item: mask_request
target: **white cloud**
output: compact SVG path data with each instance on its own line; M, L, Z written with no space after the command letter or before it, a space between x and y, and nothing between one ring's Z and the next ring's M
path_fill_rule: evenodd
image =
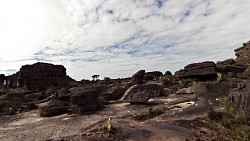
M103 76L116 77L127 77L132 75L136 71L140 69L146 69L146 71L160 70L164 72L168 70L175 71L190 63L209 60L216 61L234 57L233 49L238 47L244 42L249 40L250 21L248 17L250 10L248 6L250 2L246 0L231 1L225 0L216 1L216 0L207 1L202 0L188 1L164 0L159 1L153 0L55 0L0 0L0 9L0 73L12 73L23 65L33 63L37 61L44 61L64 65L67 69L67 73L72 77L78 80L86 78L90 79L93 74L100 74L102 78Z

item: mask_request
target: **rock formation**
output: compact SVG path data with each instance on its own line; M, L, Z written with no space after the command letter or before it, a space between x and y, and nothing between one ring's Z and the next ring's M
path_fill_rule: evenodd
M240 64L236 64L236 62L232 59L228 59L223 61L218 61L216 65L217 71L221 72L227 76L229 77L236 76L237 76L238 73L240 73L244 72L245 68L245 66Z
M132 76L131 81L133 85L138 84L143 84L144 74L145 76L145 70L141 70L137 72Z
M206 61L206 62L197 63L193 63L186 66L182 69L176 72L175 75L180 78L195 78L203 80L212 80L217 78L217 74L216 67L215 63L210 61Z
M243 65L247 68L246 69L243 74L244 76L249 78L250 76L250 41L246 43L243 43L242 47L238 48L234 50L235 52L235 54L237 58L235 60L237 64Z
M17 74L18 74L18 83L25 88L29 89L30 90L41 90L46 89L50 87L56 86L60 87L68 85L68 78L66 74L66 69L64 66L60 65L56 65L45 63L34 63L36 64L22 66L20 70Z
M141 85L135 85L129 88L125 93L122 98L123 101L130 103L146 103L149 99L154 97L161 96L165 95L165 92L162 86L155 84L143 84Z

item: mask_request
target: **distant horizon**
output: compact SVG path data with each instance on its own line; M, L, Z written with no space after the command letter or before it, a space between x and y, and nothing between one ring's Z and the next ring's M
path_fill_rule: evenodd
M232 1L225 0L215 1L206 1L202 0L192 1L157 0L62 0L4 0L0 2L0 70L0 74L10 75L19 71L22 65L31 64L38 62L43 62L63 65L67 70L67 74L75 80L90 79L92 75L97 74L101 77L120 78L129 77L139 70L154 71L160 71L163 73L170 71L174 73L190 63L196 63L206 61L211 61L215 62L233 58L235 60L234 49L239 47L245 42L250 41L250 20L248 17L250 1L246 0Z

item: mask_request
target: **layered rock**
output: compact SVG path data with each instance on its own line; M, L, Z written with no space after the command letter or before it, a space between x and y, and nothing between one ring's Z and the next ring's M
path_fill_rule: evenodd
M228 59L223 61L218 61L216 65L217 71L221 72L226 75L230 77L231 76L237 76L238 73L240 73L244 72L245 68L245 66L244 65L236 64L236 62L232 59Z
M247 114L249 114L250 112L250 81L242 81L237 84L237 88L234 89L230 91L226 97L226 101L229 102L235 106L235 109L233 110L239 111L243 111Z
M237 64L244 65L246 68L243 74L246 77L250 77L250 41L246 43L243 43L242 47L238 48L234 50L235 52L235 54L237 58L235 60Z
M165 95L165 92L162 86L155 84L144 84L140 85L135 85L131 87L126 91L121 100L125 101L123 102L134 103L146 103L150 98L154 97L161 96Z
M206 61L206 62L197 63L193 63L186 66L182 69L176 72L175 75L180 78L195 78L205 80L209 80L216 79L217 77L216 64L214 62L210 61Z
M22 66L20 70L17 74L18 74L18 81L19 85L31 90L42 90L55 86L59 86L59 87L68 85L68 78L66 74L66 69L64 66L60 65L56 65L45 63L34 63L36 64Z

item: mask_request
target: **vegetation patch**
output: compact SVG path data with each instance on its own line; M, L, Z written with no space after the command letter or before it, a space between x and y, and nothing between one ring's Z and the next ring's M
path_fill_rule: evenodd
M211 111L208 115L208 116L204 118L200 118L195 121L196 125L197 125L209 128L217 132L218 140L223 141L229 140L238 141L249 141L250 139L250 117L248 117L245 113L239 112L240 113L235 113L227 111L222 111L214 112L216 111Z

